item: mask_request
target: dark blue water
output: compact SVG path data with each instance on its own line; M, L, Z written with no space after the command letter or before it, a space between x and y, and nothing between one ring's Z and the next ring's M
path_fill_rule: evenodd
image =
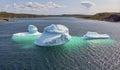
M65 17L53 17L49 18L34 18L24 19L26 18L18 19L12 19L10 20L15 22L0 22L0 70L120 70L120 25L119 21L118 23L99 21L89 20L80 19L69 17L71 18ZM80 45L76 47L76 46L71 47L67 46L67 48L63 47L49 47L51 48L45 47L40 47L32 45L24 45L20 43L17 43L11 40L12 34L20 32L24 32L27 31L27 26L30 24L32 24L37 26L40 32L43 32L44 27L45 27L51 24L61 24L66 26L70 29L70 33L72 36L76 36L80 37L84 35L88 31L95 31L99 33L105 33L110 35L112 40L116 41L116 43L112 44L101 44L95 43L88 45L82 46Z

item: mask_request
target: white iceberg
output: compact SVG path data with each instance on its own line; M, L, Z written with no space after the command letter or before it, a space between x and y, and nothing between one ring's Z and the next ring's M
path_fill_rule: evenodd
M37 27L33 25L29 25L28 28L28 32L22 32L13 34L13 36L31 36L38 35L42 35L40 34L42 33L38 32L38 28Z
M71 39L71 35L69 35L69 31L67 27L63 25L55 25L53 24L49 26L45 28L44 27L44 32L42 34L34 43L39 46L54 46L61 45L65 43Z
M85 39L106 39L111 37L107 34L99 34L96 32L86 32L88 33L83 36Z

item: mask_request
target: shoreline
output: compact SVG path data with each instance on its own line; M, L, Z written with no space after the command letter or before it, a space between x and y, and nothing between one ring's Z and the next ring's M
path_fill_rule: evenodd
M111 22L120 22L120 13L118 12L106 12L98 13L91 15L77 14L70 14L56 15L44 15L30 14L22 14L14 13L4 12L0 12L0 22L4 22L8 21L9 23L9 18L37 18L50 17L71 17L80 18L92 20L104 21Z
M0 18L0 22L8 22L5 20L1 20Z
M112 22L120 22L120 13L97 13L97 14L85 16L79 16L75 18L81 18L93 20L103 21Z
M0 18L0 22L6 22L10 20L7 18Z

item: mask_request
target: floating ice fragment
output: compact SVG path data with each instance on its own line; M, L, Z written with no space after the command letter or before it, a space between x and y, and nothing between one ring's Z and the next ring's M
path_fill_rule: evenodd
M35 41L35 44L39 46L54 46L61 45L65 43L71 39L71 36L69 35L69 31L67 27L63 25L57 25L51 24L53 25L47 26L48 27L44 28L44 31L40 37Z
M37 27L33 25L29 25L28 28L28 32L22 32L13 34L12 39L14 41L20 43L27 43L35 41L41 34L40 31L39 33Z
M107 34L99 34L96 32L86 32L88 33L83 36L85 39L106 39L111 37Z
M37 27L33 25L29 25L28 28L28 32L24 32L18 33L13 34L13 36L27 36L36 35L40 35L42 33L38 32L38 28Z

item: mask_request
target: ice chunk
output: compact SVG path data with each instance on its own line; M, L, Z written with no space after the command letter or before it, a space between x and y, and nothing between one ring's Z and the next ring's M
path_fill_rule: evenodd
M28 28L28 33L29 33L33 34L38 32L38 28L37 27L33 25L29 25Z
M29 25L28 28L28 32L22 32L13 34L13 36L25 36L38 35L42 35L40 34L42 33L38 32L38 28L37 27L33 25Z
M69 35L69 31L67 27L63 25L57 25L51 24L53 25L47 26L48 27L44 28L44 32L42 34L35 42L36 45L41 46L52 46L61 45L65 43L71 39L71 36Z
M111 37L107 34L99 34L96 32L86 32L88 33L83 36L85 39L106 39Z

